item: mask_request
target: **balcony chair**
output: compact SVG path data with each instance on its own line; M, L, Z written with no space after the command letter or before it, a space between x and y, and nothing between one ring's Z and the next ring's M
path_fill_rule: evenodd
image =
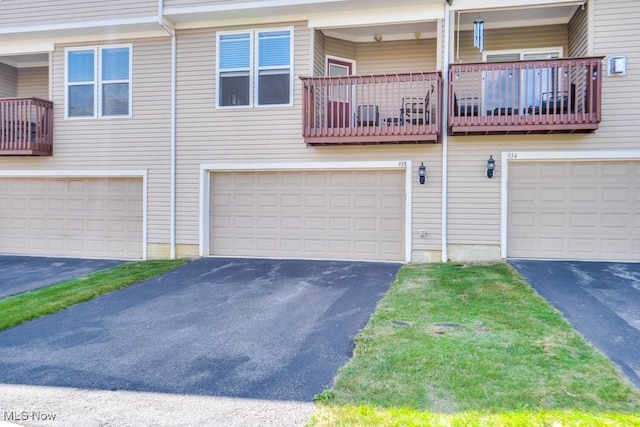
M568 93L565 91L557 92L559 93L547 92L542 94L542 100L539 106L530 106L527 110L529 114L566 114L575 112L575 84L571 83Z
M379 126L379 109L378 105L359 105L357 108L357 116L356 121L358 127L365 126Z
M402 99L402 105L400 111L400 124L426 125L430 122L431 95L434 91L435 87L433 84L424 99L419 97L407 97Z
M476 97L471 97L461 98L461 102L459 105L456 93L454 93L454 116L466 117L477 116L479 115L478 98Z

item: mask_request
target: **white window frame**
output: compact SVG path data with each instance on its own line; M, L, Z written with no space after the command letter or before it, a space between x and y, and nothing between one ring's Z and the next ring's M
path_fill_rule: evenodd
M65 48L65 114L65 119L81 120L82 119L98 119L131 118L133 109L132 87L133 73L132 68L133 48L133 44L120 44L116 45L92 46ZM127 48L129 52L128 76L126 80L103 80L102 75L102 52L107 49ZM108 115L104 114L102 106L103 88L105 84L116 84L119 83L128 83L128 114L114 114ZM69 52L78 52L81 51L93 51L94 57L94 73L93 80L81 82L69 83ZM89 84L93 85L94 96L93 115L81 116L75 116L69 115L69 87L77 85L87 85Z
M216 33L216 91L215 104L216 108L227 109L268 108L293 106L294 90L294 27L279 27L277 28L266 28L231 31L224 31ZM258 43L260 33L278 32L279 31L289 31L289 63L288 67L289 75L289 102L281 104L258 104L259 82L260 71L268 70L285 70L285 66L259 67L258 63L259 49ZM247 71L247 68L229 69L220 69L220 37L232 34L249 34L250 43L249 85L249 101L248 105L221 105L219 92L220 88L220 77L222 72Z
M519 55L519 60L524 60L527 55L553 54L557 53L559 58L563 58L563 48L559 46L543 48L519 49L495 50L483 51L482 61L486 63L489 56L514 55ZM520 103L516 108L520 108L521 114L527 106L522 103L523 101L525 88L521 86L519 95ZM482 97L484 103L488 102L485 95L486 86L486 82L482 87L483 92ZM523 75L527 70L521 70L519 78L523 79ZM481 110L486 111L487 109L487 105L483 105ZM487 80L483 77L485 81Z

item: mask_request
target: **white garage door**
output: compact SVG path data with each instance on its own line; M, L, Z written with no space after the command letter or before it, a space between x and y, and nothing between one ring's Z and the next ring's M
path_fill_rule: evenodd
M631 260L640 261L640 161L563 161L559 162L512 162L509 168L508 233L507 252L509 257L602 260Z
M140 178L0 178L0 253L12 254L59 256L100 257L132 259L142 258L143 233L143 184Z
M211 174L210 249L211 255L235 256L284 257L402 261L404 257L404 170L368 171L293 171L216 173Z

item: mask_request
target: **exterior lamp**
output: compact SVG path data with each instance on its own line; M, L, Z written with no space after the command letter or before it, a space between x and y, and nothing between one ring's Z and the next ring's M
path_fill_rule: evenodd
M492 156L491 154L490 157L487 162L486 176L489 178L492 178L494 173L495 167L495 161Z
M426 168L423 163L422 161L421 164L418 169L418 175L420 184L425 184L426 178Z

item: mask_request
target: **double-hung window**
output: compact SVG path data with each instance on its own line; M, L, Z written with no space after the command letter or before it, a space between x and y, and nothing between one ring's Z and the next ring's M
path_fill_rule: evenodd
M291 105L292 101L293 73L293 29L277 29L275 30L257 30L241 32L219 33L217 37L217 69L217 84L218 90L217 105L221 107L242 106L251 107L258 106Z
M109 46L105 47L81 48L66 49L66 90L65 105L66 117L74 118L86 117L90 118L120 116L131 116L131 46Z

